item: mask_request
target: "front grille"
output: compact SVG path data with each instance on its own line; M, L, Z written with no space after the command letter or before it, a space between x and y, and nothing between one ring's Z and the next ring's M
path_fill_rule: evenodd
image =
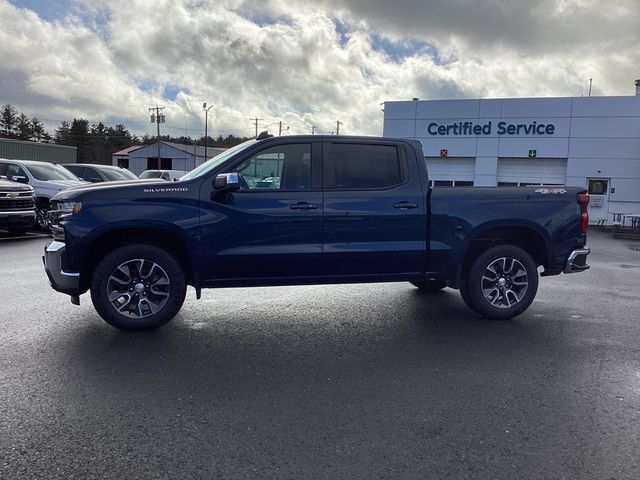
M11 198L5 197L0 196L0 209L5 211L10 210L33 209L35 206L33 197L29 193L29 196L21 198L19 197L15 198Z
M33 191L13 192L0 191L0 199L7 198L16 198L16 196L19 198L25 197L29 197L33 196Z

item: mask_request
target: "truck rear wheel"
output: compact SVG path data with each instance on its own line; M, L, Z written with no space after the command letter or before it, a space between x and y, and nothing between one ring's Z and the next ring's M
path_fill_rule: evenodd
M471 303L477 312L487 318L499 320L510 319L524 312L531 304L537 292L538 284L538 273L536 264L529 253L518 247L510 245L500 245L488 249L475 260L470 270L465 293L469 298L464 300L467 304Z
M119 248L106 256L95 269L91 284L91 296L94 306L99 314L106 322L119 329L128 331L135 330L148 330L156 328L170 321L178 312L183 304L186 293L186 283L184 274L176 259L164 250L150 245L132 245Z

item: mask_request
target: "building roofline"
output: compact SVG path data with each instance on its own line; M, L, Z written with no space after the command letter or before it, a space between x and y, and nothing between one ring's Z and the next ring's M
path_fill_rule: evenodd
M47 147L53 147L60 148L73 149L77 150L77 146L71 146L45 142L38 142L22 140L3 137L0 137L0 141L6 142L15 143L44 146Z

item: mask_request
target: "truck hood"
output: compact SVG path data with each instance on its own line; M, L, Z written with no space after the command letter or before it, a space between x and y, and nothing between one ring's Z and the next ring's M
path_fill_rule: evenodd
M0 179L0 190L7 192L18 192L33 191L32 187L28 185L17 182L5 180Z
M147 180L134 180L116 181L93 183L87 183L61 191L54 196L51 200L58 201L74 200L85 196L89 197L95 194L101 197L112 194L119 195L126 192L130 192L135 195L138 192L142 192L144 188L162 187L171 187L179 182L169 182L162 179L149 179Z
M62 188L66 189L72 187L74 187L86 184L87 182L82 181L78 180L49 180L45 182L52 187L57 188Z

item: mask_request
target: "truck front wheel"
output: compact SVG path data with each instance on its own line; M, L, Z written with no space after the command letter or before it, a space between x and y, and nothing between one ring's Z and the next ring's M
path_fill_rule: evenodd
M469 273L465 293L477 312L487 318L499 320L510 319L524 312L531 304L537 292L538 284L538 273L536 264L530 255L524 249L511 245L498 245L483 252L474 262Z
M178 312L183 304L186 292L186 283L184 274L176 259L164 250L150 245L129 245L117 249L100 261L93 274L91 285L91 296L94 306L101 317L112 326L122 330L147 330L156 328L170 321Z

